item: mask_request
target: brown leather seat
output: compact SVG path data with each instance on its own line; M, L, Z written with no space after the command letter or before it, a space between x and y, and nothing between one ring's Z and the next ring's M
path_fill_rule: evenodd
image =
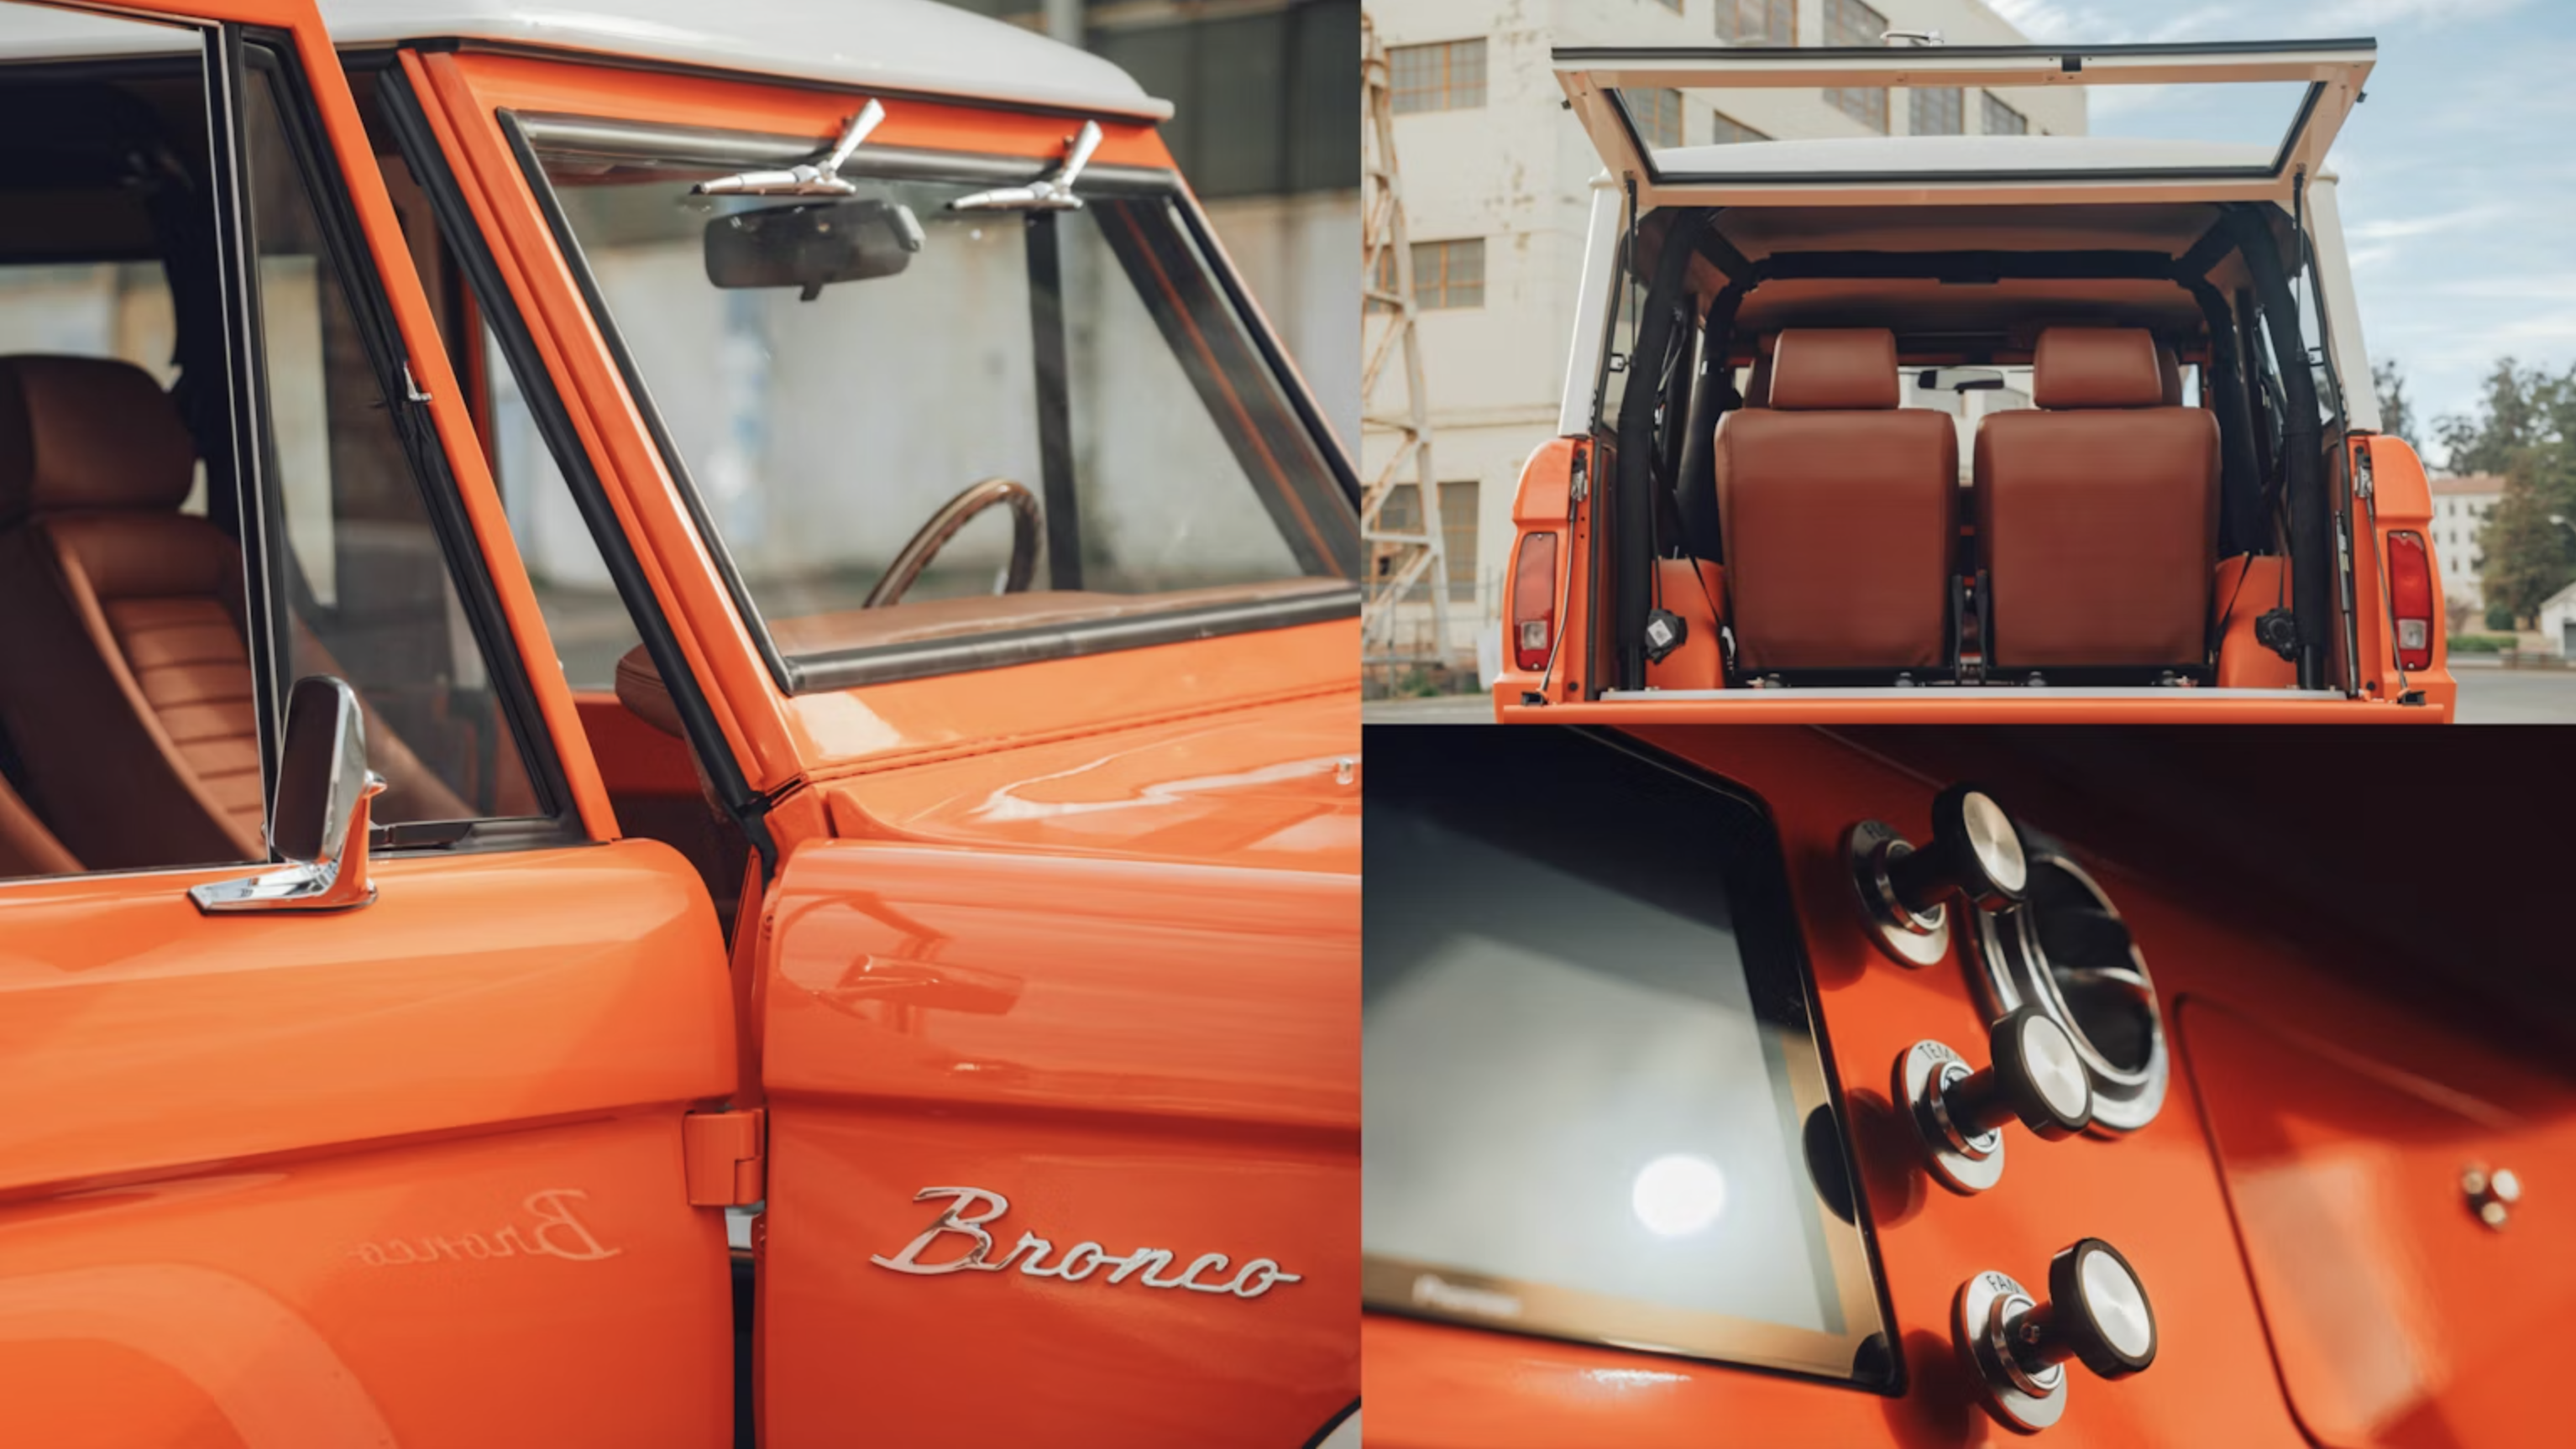
M266 859L263 787L244 610L242 557L232 539L205 519L178 511L193 483L195 445L171 402L146 372L119 360L85 357L0 357L0 727L18 753L28 804L68 851L93 870ZM468 819L474 814L369 711L369 762L392 782L377 820ZM298 631L298 672L341 673L312 638Z
M148 374L127 363L98 357L0 357L0 718L23 763L28 802L72 853L95 869L263 859L261 774L242 606L242 566L233 542L205 520L178 512L192 482L195 447L176 411Z
M2172 405L2154 338L2141 329L2059 327L2042 333L2034 363L2034 409L2000 413L1984 418L1973 449L1979 558L1989 580L1989 639L1995 668L2013 670L2058 667L2193 667L2205 663L2209 591L2216 560L2220 436L2211 413Z
M1769 371L1767 406L1745 408L1723 417L1717 431L1715 473L1726 554L1726 579L1739 665L1749 670L1922 669L1944 665L1950 654L1949 591L1957 512L1957 436L1947 413L1899 409L1899 373L1893 334L1883 329L1791 329L1780 332Z

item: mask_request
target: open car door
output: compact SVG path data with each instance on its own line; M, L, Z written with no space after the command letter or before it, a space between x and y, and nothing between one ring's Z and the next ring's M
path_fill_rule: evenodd
M699 876L665 846L620 838L346 82L309 0L124 0L113 15L0 3L0 92L13 119L0 159L9 226L0 372L16 434L0 497L0 714L13 750L0 801L0 913L0 1090L21 1107L0 1132L0 1442L290 1446L713 1445L731 1432L731 1317L722 1215L689 1202L685 1114L736 1085L725 948ZM336 675L354 703L337 759L387 780L345 845L374 855L373 885L307 911L274 889L272 840L328 831L285 779L295 678Z

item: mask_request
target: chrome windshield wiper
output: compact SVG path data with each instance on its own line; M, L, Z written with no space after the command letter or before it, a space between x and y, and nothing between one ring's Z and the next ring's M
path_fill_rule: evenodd
M751 171L701 182L691 188L694 194L716 195L809 196L849 196L858 188L837 173L868 135L884 120L885 110L877 100L871 99L852 119L845 133L821 159L782 170Z
M1102 131L1095 121L1086 121L1079 132L1068 141L1068 155L1055 173L1025 185L982 191L949 202L949 209L964 211L990 210L1047 211L1083 209L1084 201L1072 193L1073 185L1102 138Z

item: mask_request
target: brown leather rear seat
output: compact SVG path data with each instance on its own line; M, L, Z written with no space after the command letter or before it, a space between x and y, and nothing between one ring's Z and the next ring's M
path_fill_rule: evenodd
M1899 410L1899 366L1892 332L1882 329L1791 329L1780 332L1771 363L1766 406L1745 408L1723 417L1716 433L1716 483L1727 562L1726 581L1739 666L1747 670L1924 669L1946 664L1950 651L1949 588L1957 509L1957 437L1948 414L1927 410Z
M2034 361L2035 409L1991 414L1981 424L1973 451L1979 554L1989 582L1989 639L1995 668L2012 670L2058 667L2196 667L2205 662L2207 607L2216 554L2220 438L2213 417L2206 410L2174 406L2152 334L2138 329L2058 327L2043 332Z

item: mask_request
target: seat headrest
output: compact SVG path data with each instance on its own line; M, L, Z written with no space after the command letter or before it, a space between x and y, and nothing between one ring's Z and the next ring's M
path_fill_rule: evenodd
M0 526L14 524L31 514L57 511L113 509L176 510L190 492L196 458L195 445L175 405L147 372L125 361L99 357L22 355L0 358Z
M1771 368L1768 405L1778 410L1884 410L1899 406L1899 372L1893 332L1886 329L1785 329L1779 333Z
M2139 408L2165 406L2166 388L2154 335L2143 329L2099 327L2053 327L2042 331L2034 357L2034 404L2041 409Z

